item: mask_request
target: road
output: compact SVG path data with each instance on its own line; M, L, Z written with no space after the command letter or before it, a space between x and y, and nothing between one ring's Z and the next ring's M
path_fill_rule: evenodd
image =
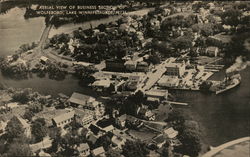
M148 79L146 83L144 85L143 81L141 84L138 85L137 91L136 89L135 93L140 90L143 92L144 92L150 89L161 77L166 71L166 64L170 63L168 62L173 62L174 60L174 58L170 58L166 60L160 64L155 67L156 70L153 72L154 71L149 71L146 76L147 76Z

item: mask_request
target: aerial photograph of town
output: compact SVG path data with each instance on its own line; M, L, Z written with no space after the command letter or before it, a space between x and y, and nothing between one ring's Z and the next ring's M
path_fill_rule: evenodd
M250 157L250 1L178 1L156 0L1 0L0 5L0 157L184 157Z

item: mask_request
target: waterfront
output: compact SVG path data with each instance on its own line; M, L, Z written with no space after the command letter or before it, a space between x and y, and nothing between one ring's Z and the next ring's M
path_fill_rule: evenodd
M198 92L184 91L177 91L173 94L177 96L178 101L188 102L192 106L188 110L197 118L204 128L206 141L211 145L216 146L222 143L241 137L249 135L249 120L250 103L250 95L249 97L250 90L247 83L250 78L250 69L242 70L242 82L240 86L225 93L217 96L213 94L211 95ZM4 56L10 54L22 44L38 40L44 27L44 22L43 18L39 18L31 19L26 21L20 16L20 20L13 20L15 16L22 14L23 10L17 8L17 14L13 14L12 9L7 15L0 15L1 22L3 21L4 25L1 25L1 37L7 37L1 39L1 49L0 56ZM64 81L58 81L50 80L47 78L39 78L34 76L28 80L13 80L7 79L2 76L0 76L1 83L11 87L26 88L32 88L36 91L46 94L57 95L57 93L64 93L68 95L76 91L86 94L90 94L89 89L84 88L79 86L76 78L69 76ZM60 28L57 32L67 32L71 25L66 25L67 29ZM223 78L223 71L213 76L216 78ZM12 31L8 28L18 28L19 31ZM90 26L89 21L84 25ZM23 31L28 29L30 32ZM7 17L9 18L3 18L3 16ZM94 26L93 21L91 24Z

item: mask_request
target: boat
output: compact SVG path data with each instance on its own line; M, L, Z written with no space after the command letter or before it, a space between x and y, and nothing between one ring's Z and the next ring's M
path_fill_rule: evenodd
M237 86L241 83L241 78L240 74L233 74L235 75L227 76L226 76L224 80L220 82L213 87L216 95L219 94L220 94L231 89L236 87Z

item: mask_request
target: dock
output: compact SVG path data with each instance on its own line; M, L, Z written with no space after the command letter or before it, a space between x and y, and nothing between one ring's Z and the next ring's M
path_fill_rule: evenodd
M182 102L168 101L167 102L171 105L177 105L184 106L188 106L188 103Z

